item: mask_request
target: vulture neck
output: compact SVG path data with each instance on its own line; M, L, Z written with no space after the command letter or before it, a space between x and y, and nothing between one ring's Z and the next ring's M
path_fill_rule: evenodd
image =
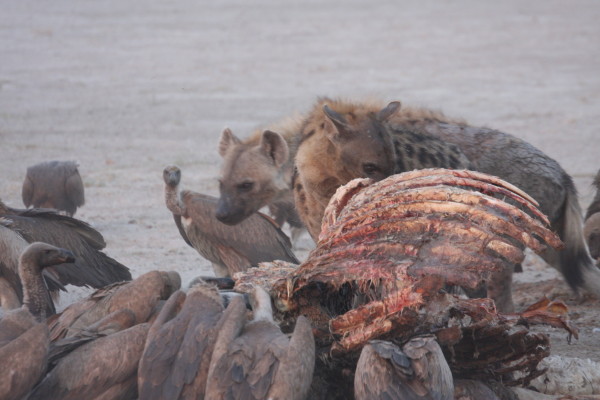
M186 214L185 205L181 202L180 198L179 189L179 185L172 186L167 184L165 186L165 200L167 208L175 215L185 216Z
M274 323L270 296L263 290L255 292L255 306L253 316L253 322L264 321Z
M28 257L22 257L19 267L19 274L23 287L23 305L41 322L52 315L56 312L42 275L40 267L35 260Z

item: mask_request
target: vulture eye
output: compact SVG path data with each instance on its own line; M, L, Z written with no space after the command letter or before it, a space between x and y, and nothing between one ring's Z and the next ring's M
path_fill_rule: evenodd
M365 163L367 164L363 164L362 168L364 173L368 176L371 176L381 171L379 167L377 165L369 163Z
M252 190L254 185L254 183L252 182L244 182L237 185L237 188L239 192L248 192Z

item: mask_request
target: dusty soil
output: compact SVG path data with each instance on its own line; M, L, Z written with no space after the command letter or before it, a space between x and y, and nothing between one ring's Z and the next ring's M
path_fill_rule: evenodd
M585 208L593 195L590 183L599 166L600 74L600 3L593 0L558 0L486 2L464 0L434 3L383 1L277 1L245 2L149 1L142 3L116 1L90 2L3 1L0 16L0 197L11 206L21 207L20 188L27 166L48 159L74 159L80 161L88 202L76 215L101 231L108 242L106 252L131 268L134 276L155 268L179 270L185 282L198 275L210 273L210 265L182 241L163 203L161 173L166 164L178 164L183 170L183 186L216 196L219 159L216 149L221 130L227 125L241 136L290 114L305 111L319 95L359 98L368 96L435 108L476 125L493 127L524 138L557 160L574 178ZM545 328L553 337L553 353L599 360L600 331L597 300L576 301L558 274L532 256L525 265L525 272L516 276L515 298L522 307L545 295L562 299L570 306L572 319L581 328L580 339L568 346L565 333ZM62 299L61 308L87 292L75 287ZM304 258L311 243L306 235L300 244L299 255Z

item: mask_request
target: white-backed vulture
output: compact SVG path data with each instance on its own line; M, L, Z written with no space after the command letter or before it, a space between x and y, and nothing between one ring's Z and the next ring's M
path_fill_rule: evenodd
M585 218L584 233L592 258L600 262L600 169L592 182L596 189L596 193L594 198L587 210Z
M354 384L356 400L385 399L428 400L452 400L454 396L454 389L451 371L438 344L433 336L420 336L410 340L401 348L390 342L378 340L369 341L363 348L356 367Z
M213 285L198 283L188 291L187 296L179 295L185 299L181 310L175 317L169 304L176 294L172 295L155 322L148 336L145 350L140 362L138 377L139 397L150 400L200 399L204 398L209 365L224 309L220 295ZM175 298L175 302L180 300Z
M218 199L214 197L187 190L180 191L179 185L181 177L181 170L175 166L169 166L163 170L163 179L165 183L165 198L167 208L172 212L176 224L183 239L201 255L212 263L216 277L232 276L236 272L243 271L264 261L282 260L295 263L299 263L293 252L290 240L270 217L257 212L237 225L231 226L224 224L216 219L215 214Z
M207 381L206 398L213 400L230 399L282 399L296 400L305 399L311 384L315 361L315 345L310 322L303 316L298 317L294 331L290 339L280 329L273 320L270 296L261 288L256 286L251 294L254 316L252 321L247 322L244 301L241 297L234 298L224 313L224 319L214 348Z
M84 299L70 305L61 313L51 318L48 322L51 332L51 341L77 335L83 330L110 314L121 309L130 309L135 315L135 323L139 324L147 321L152 314L158 302L166 299L175 291L180 288L181 279L178 273L173 271L150 271L129 282L116 283L96 291Z
M142 323L127 329L98 339L83 345L62 358L59 362L31 392L27 400L56 399L67 400L74 399L129 399L137 397L137 384L136 377L139 360L143 351L146 337L149 327L149 323Z
M68 250L55 247L46 243L38 242L34 242L24 249L19 259L19 264L18 268L19 276L23 286L23 307L27 308L39 321L44 321L49 317L56 313L55 307L42 275L42 270L47 269L59 264L75 261L74 255Z
M0 400L20 399L27 394L45 373L47 364L49 340L49 331L45 323L35 321L34 317L25 309L17 309L8 313L0 322L0 334L6 338L10 337L12 339L0 341L0 358L1 362L0 373Z
M84 188L82 180L78 170L78 163L74 161L47 161L28 167L25 179L22 188L22 199L25 207L47 208L51 208L64 211L70 216L74 215L78 207L83 206L85 201L84 194Z
M66 216L60 215L56 211L45 209L30 209L26 210L11 208L0 201L0 276L7 280L20 300L22 300L22 290L17 270L19 256L28 243L37 242L43 242L72 251L76 259L74 263L66 263L53 267L56 279L52 280L50 276L45 275L45 280L49 290L53 292L64 289L64 285L89 286L96 288L100 288L112 283L131 280L129 269L101 251L106 245L103 237L100 233L85 222Z

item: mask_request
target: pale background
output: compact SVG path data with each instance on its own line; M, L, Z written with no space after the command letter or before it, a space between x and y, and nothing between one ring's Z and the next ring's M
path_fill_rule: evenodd
M594 194L589 183L600 166L600 104L600 2L596 1L405 1L189 1L65 1L0 0L0 196L9 206L22 207L20 191L27 166L50 159L78 160L85 185L87 203L76 215L102 232L108 244L105 252L131 268L134 277L150 269L176 269L186 281L195 276L211 272L209 264L182 241L163 202L162 168L174 163L182 167L184 187L216 196L220 158L216 150L220 132L228 125L239 137L292 113L308 110L318 95L360 98L367 96L434 108L477 125L499 129L527 140L557 160L574 177L584 209ZM587 338L566 350L569 354L590 344L587 354L595 357L600 333L592 331L598 322L593 311L586 327ZM518 279L536 281L555 276L534 259ZM86 292L74 289L62 299L62 307ZM299 254L305 256L309 240L305 236Z

